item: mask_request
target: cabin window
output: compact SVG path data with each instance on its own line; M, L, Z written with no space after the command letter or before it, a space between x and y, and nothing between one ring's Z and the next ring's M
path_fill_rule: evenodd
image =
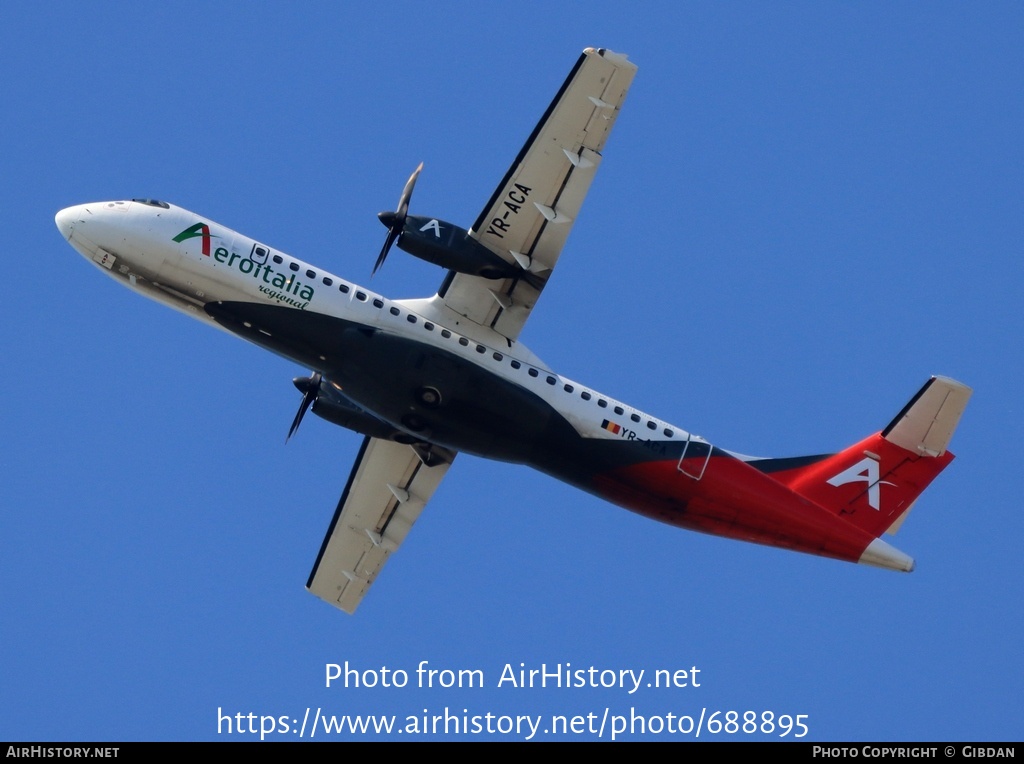
M283 258L279 255L274 255L272 258L273 262L277 264L281 264L283 262Z
M656 428L656 423L652 421L648 421L647 424L648 429L655 430Z
M674 437L674 431L668 428L665 428L663 432L668 437Z
M481 345L478 344L476 347L476 351L481 354L485 352L486 350L485 346Z
M366 301L367 297L367 295L361 291L357 291L356 294L356 298L361 301Z
M598 406L602 408L607 408L608 404L606 400L602 399L598 399Z
M458 341L461 346L468 346L469 342L467 338L463 337L460 337Z
M613 410L615 414L620 415L624 414L624 409L620 406L615 406Z
M502 361L503 358L502 354L498 352L494 352L493 355L494 360L498 361Z
M330 278L325 276L322 280L325 286L330 286L333 284L333 280Z
M429 331L432 331L435 327L433 323L429 322L425 322L424 324L424 328Z
M375 298L372 302L373 306L377 308L383 308L384 304L383 300L379 299L380 298Z
M450 338L452 335L450 331L446 329L442 329L441 334L443 338Z
M586 391L582 391L581 394L581 398L584 400L589 400L591 399L591 395L590 393Z
M556 381L555 377L551 376L547 376L546 378L546 382L550 385L555 385Z
M529 376L534 377L538 377L539 373L537 369L531 367L528 371Z
M293 262L289 264L289 266L290 270L294 271L298 271L299 270L299 266L297 263Z
M340 292L348 294L350 288L347 284L341 283L340 282L339 287Z
M639 415L634 413L635 414L631 414L630 419L634 422L638 422L640 421L640 417Z
M396 316L400 315L400 310L396 307L392 306L389 311L392 315Z
M569 384L565 384L563 388L565 392L572 393L574 389L574 387L573 386Z
M521 364L519 361L515 360L511 360L510 364L513 369L519 369L521 368Z
M409 323L414 324L415 324L417 320L415 315L409 314L406 319Z

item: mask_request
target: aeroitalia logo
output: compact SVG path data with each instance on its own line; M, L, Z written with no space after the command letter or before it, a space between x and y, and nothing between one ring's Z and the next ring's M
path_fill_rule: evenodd
M208 224L199 222L183 230L171 239L178 244L197 237L202 239L202 255L254 279L257 283L257 290L279 303L302 309L307 307L315 292L313 287L298 280L296 273L280 273L266 262L268 252L266 248L253 243L253 252L258 252L259 256L254 259L253 253L244 256L219 245L211 254L211 238L221 238L211 234Z
M206 256L210 256L211 238L210 228L207 224L200 222L184 230L173 238L174 242L180 243L192 238L198 237L202 237L202 254Z

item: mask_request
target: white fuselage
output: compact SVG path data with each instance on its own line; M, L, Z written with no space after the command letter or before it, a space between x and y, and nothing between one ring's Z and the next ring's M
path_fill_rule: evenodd
M553 372L521 342L511 342L494 331L468 321L444 306L439 297L417 300L391 300L176 206L148 201L117 201L80 205L62 210L56 217L57 225L72 246L94 265L129 288L221 329L203 308L208 303L239 301L276 305L338 317L444 349L539 396L566 418L583 438L706 442L698 437Z

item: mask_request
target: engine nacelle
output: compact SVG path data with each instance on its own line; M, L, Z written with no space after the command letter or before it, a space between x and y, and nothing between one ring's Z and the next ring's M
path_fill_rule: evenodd
M346 398L332 393L329 397L321 393L316 399L312 406L313 413L332 423L365 435L385 440L392 440L395 436L401 434L394 427L362 409Z
M421 216L407 215L397 244L403 250L419 258L448 269L489 279L522 278L529 274L516 264L507 262L470 236L469 231L442 220Z

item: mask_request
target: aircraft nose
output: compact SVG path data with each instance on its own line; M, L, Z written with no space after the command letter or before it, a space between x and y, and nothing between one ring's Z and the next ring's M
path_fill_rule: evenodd
M81 206L73 206L60 210L55 216L55 222L57 227L66 240L70 240L75 224L82 220L81 210Z

